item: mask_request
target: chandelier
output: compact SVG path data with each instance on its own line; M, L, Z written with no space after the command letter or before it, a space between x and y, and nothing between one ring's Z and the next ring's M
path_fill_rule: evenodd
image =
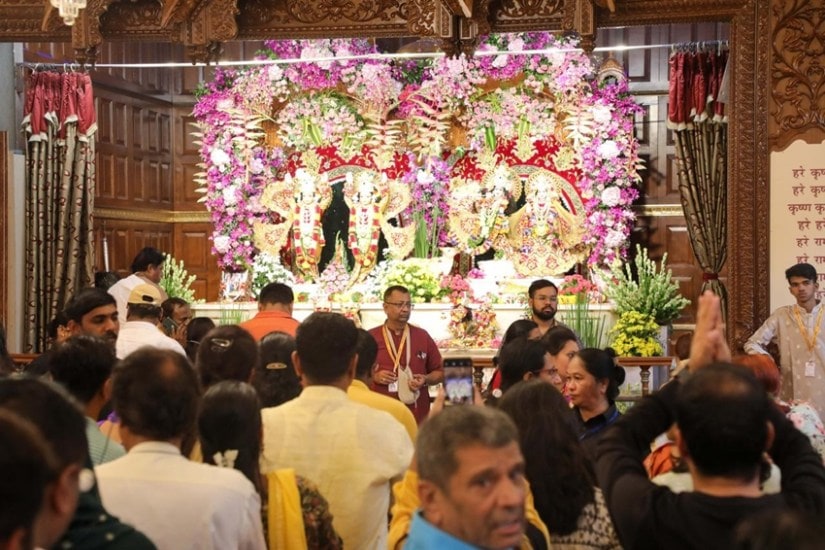
M86 7L86 0L50 0L51 5L56 8L57 8L60 16L66 25L71 26L74 24L80 10Z

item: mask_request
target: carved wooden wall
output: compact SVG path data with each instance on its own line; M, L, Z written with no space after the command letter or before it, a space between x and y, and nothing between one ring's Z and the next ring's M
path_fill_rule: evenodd
M786 0L774 0L771 12L771 69L772 85L770 91L769 116L769 130L772 149L781 151L794 140L801 139L809 143L821 143L825 137L825 78L822 71L825 60L825 43L821 28L822 22L825 18L825 5L822 1Z

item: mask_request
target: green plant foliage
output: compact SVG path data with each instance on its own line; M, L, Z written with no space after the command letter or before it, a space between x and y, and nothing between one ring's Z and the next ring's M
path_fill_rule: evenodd
M171 255L167 255L162 265L161 279L159 283L160 287L164 289L169 297L175 297L180 298L190 303L199 303L204 300L196 300L194 292L191 286L196 279L196 275L189 275L182 260L180 261L175 260Z
M657 268L656 263L648 257L647 250L637 245L635 263L637 275L634 279L630 264L626 264L623 269L616 266L612 272L612 280L607 281L604 294L614 302L619 315L632 311L650 315L656 323L662 325L671 323L690 302L680 294L678 284L672 280L672 271L666 268L667 254L663 256L661 266Z

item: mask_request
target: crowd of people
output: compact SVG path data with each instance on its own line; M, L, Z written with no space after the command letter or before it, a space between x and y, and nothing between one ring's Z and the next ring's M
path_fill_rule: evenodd
M707 292L699 300L696 326L686 365L663 387L622 413L617 400L625 374L610 349L583 348L576 334L556 319L558 288L549 280L534 281L527 294L532 318L517 321L506 330L489 387L477 388L473 404L455 405L445 400L443 358L426 329L410 323L414 306L407 288L392 285L382 295L386 322L366 331L338 313L316 312L300 323L292 317L294 295L287 285L272 282L260 292L258 315L241 325L216 326L210 319L194 318L187 303L158 289L162 253L146 248L134 259L133 274L110 288L79 291L49 328L55 344L21 373L15 373L0 336L0 548L163 549L420 549L819 548L825 538L825 434L819 414L819 350L820 303L816 300L817 276L802 265L787 270L796 305L773 315L745 347L751 354L732 357L726 343L719 298ZM764 346L777 337L782 354L779 368ZM797 390L811 402L792 399Z

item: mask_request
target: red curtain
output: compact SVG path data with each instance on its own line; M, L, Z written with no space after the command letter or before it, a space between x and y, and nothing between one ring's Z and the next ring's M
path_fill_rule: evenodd
M721 296L726 309L727 290L719 279L719 273L725 264L727 252L727 120L719 94L729 95L724 88L724 76L729 52L693 47L672 53L670 60L668 127L674 130L679 187L693 252L703 271L702 291L709 288Z
M27 139L26 156L26 268L28 275L25 287L25 346L27 350L43 351L46 341L46 326L74 293L93 283L94 249L92 218L94 208L96 119L91 79L87 73L59 72L33 72L27 79L23 127Z

